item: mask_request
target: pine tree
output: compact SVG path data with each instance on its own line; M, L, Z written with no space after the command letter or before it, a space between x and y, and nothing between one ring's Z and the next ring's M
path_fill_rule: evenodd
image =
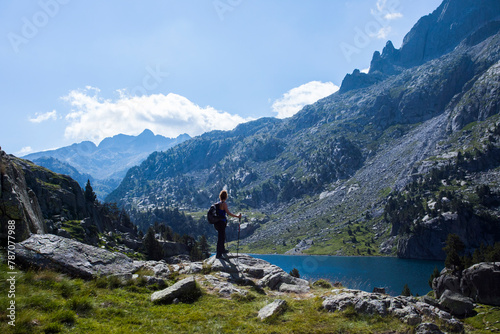
M210 247L208 243L208 241L205 235L203 235L200 237L199 244L200 250L204 259L209 257L210 255Z
M409 287L408 284L405 284L403 290L401 294L403 296L410 296L412 295Z
M430 277L428 281L429 286L432 288L432 284L434 279L440 276L440 273L437 267L435 267L433 272Z
M94 192L89 180L88 180L86 185L84 193L84 197L86 201L92 204L95 203L96 199L96 195Z
M459 271L463 270L463 264L461 259L460 254L465 248L465 244L461 240L458 235L454 234L449 234L446 241L446 245L443 249L447 255L445 261L445 266L448 268L454 269L455 271Z
M149 229L148 230L144 239L144 245L146 252L148 260L161 260L163 257L163 249L162 249L160 244L157 239L156 239L154 230L152 226L151 225Z
M298 270L299 269L293 268L290 272L289 274L294 277L299 278L300 278L300 274Z

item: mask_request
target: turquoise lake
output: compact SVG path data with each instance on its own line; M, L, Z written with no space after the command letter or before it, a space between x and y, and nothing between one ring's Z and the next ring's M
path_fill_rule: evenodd
M307 280L327 279L333 283L340 282L347 288L356 289L372 292L374 287L384 287L387 293L394 296L400 294L407 283L413 295L426 295L431 289L428 284L428 280L436 266L440 272L444 267L444 261L434 261L402 259L391 257L353 257L331 256L311 256L252 254L250 255L267 261L280 267L288 273L294 268L299 269L300 277Z

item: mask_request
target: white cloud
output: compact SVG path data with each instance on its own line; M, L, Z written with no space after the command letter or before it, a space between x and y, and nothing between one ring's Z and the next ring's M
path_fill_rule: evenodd
M378 11L378 13L382 14L383 12L383 17L387 20L392 20L401 18L404 16L398 10L399 5L400 7L400 1L398 0L377 0L376 6ZM374 11L371 12L374 13Z
M364 69L363 69L359 72L363 73L368 74L370 69L371 68L366 68Z
M21 157L22 156L32 153L33 151L32 147L28 146L24 147L20 150L21 151L15 153L14 155L17 156Z
M29 118L29 121L33 123L40 123L44 121L46 121L50 119L56 120L57 118L57 114L56 110L52 110L54 111L44 113L42 114L36 113L34 118Z
M183 133L195 136L211 130L232 130L236 125L250 120L215 109L209 106L201 107L182 96L171 93L167 95L159 94L136 96L127 95L124 91L118 91L120 97L115 101L99 97L100 89L87 86L84 90L74 90L62 99L71 103L72 111L66 115L66 119L69 123L65 130L66 138L74 140L88 140L98 143L103 139L120 133L132 135L137 135L147 128L158 134L170 137L175 137Z
M385 26L387 27L383 27L376 32L375 34L371 34L370 37L375 37L378 39L386 39L388 35L389 35L392 30L391 26Z
M273 111L277 113L277 118L284 118L292 116L299 111L306 105L311 104L320 99L335 93L339 88L338 86L330 82L323 83L318 81L312 81L292 89L287 92L279 99L274 102L272 106Z
M396 12L394 13L388 13L383 17L387 20L393 20L398 19L403 17L402 13Z

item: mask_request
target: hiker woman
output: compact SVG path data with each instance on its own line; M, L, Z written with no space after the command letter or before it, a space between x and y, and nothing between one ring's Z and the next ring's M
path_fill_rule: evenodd
M227 224L227 219L226 214L232 217L241 218L241 213L237 215L232 214L229 210L226 201L228 197L228 194L226 190L222 190L219 195L220 201L217 206L217 214L225 219L220 222L213 224L218 232L218 236L216 252L216 258L221 259L222 255L228 252L225 248L224 243L225 245L225 231Z

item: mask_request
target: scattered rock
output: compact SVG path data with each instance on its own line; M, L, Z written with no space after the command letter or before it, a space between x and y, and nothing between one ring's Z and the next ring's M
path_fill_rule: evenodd
M270 318L270 317L278 315L285 311L287 304L285 300L278 299L267 305L260 310L259 309L258 317L262 320L264 320Z
M198 294L196 282L194 276L190 276L186 278L163 290L154 292L151 296L151 301L154 303L166 303L164 304L172 303L177 298L180 300L190 300Z
M425 302L423 298L418 299L413 297L398 296L394 297L377 293L370 293L358 290L343 289L341 290L332 290L337 295L325 297L322 306L327 310L332 312L339 311L343 311L352 306L356 312L361 314L386 316L391 315L397 318L411 326L416 326L427 320L435 321L438 320L443 323L459 332L463 329L461 322L454 318L448 313L436 307Z
M386 292L385 288L375 287L374 286L373 293L387 294L386 293Z

